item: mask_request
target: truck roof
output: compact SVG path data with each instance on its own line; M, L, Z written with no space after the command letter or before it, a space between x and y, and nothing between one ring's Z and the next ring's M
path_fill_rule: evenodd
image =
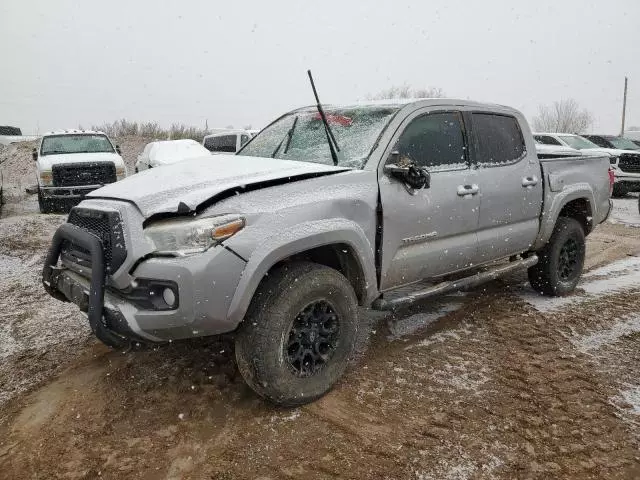
M403 107L413 105L421 107L426 106L436 106L441 105L467 107L489 107L503 111L508 111L514 113L521 113L512 107L497 104L478 102L463 99L449 98L408 98L406 99L390 99L357 101L352 103L344 104L322 104L326 108L350 108L374 106ZM317 105L309 105L293 111L302 111L308 109L315 109Z
M55 136L64 135L71 135L86 134L90 135L92 134L107 135L101 131L88 130L70 129L65 130L60 130L47 132L42 135L47 136L57 135Z

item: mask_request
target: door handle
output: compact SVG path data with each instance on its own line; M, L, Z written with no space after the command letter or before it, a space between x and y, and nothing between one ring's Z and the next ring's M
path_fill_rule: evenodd
M535 176L527 176L529 177L524 177L522 180L522 186L525 187L532 187L538 184L538 178Z
M459 185L457 189L457 195L463 197L469 195L474 195L478 193L479 191L479 187L476 183L471 185Z

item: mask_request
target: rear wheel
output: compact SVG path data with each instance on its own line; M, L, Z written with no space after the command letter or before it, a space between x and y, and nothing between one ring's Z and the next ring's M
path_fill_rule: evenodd
M560 217L557 222L553 233L548 243L538 252L539 262L528 270L528 275L532 288L545 295L558 296L570 293L575 289L581 275L584 263L585 253L585 235L582 225L574 218Z
M248 385L261 396L276 404L290 406L300 405L313 401L328 392L343 373L355 345L358 321L356 297L352 287L345 277L335 270L322 265L306 262L296 262L284 266L268 274L256 293L246 317L236 336L236 358L239 370Z

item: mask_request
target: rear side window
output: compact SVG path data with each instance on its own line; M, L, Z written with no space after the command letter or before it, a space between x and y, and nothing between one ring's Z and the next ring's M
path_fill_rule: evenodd
M523 155L526 149L523 136L517 121L514 117L503 115L479 113L472 113L473 126L477 143L478 162L485 165L489 165L509 163L519 160Z
M236 153L236 135L221 135L223 136L210 137L205 139L204 146L206 148L210 151L219 152L225 152Z
M424 167L431 171L448 169L467 168L465 142L460 114L453 112L439 112L423 115L413 120L402 133L394 148L400 154L400 158L409 159L419 166Z
M534 137L536 141L537 141L542 144L551 145L561 146L562 145L559 141L552 137L547 135L535 135Z

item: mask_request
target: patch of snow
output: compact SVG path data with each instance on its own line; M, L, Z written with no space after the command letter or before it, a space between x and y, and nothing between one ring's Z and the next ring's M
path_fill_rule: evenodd
M421 329L425 328L448 314L458 310L464 305L459 302L450 302L431 312L422 312L397 320L389 319L388 324L390 334L386 339L393 341L412 334Z
M640 332L640 315L636 314L617 319L611 327L591 333L591 334L582 336L575 338L569 338L570 342L582 353L587 353L593 350L597 350L604 346L615 343L620 339L634 333Z
M624 290L638 288L640 284L640 257L632 257L594 270L585 275L582 282L576 287L583 290L584 294L576 294L564 297L549 297L543 296L534 291L527 285L518 293L519 297L539 311L545 313L559 310L570 305L580 304L603 295L612 294ZM584 282L584 278L593 278L596 277L605 277Z
M476 394L480 394L480 387L489 381L488 369L477 364L467 361L463 361L457 364L446 363L444 368L432 374L432 378L437 382L443 385L449 386L457 390L461 390L470 391Z
M587 278L610 275L610 274L631 271L640 270L640 257L629 257L611 263L605 266L587 272L583 274L583 278Z
M626 225L632 227L640 227L640 215L637 198L622 198L622 199L613 199L613 209L608 220L609 223Z
M617 408L625 413L630 413L634 415L640 415L640 385L635 385L626 383L623 390L621 390L617 396L611 398L611 403Z
M472 461L465 456L459 460L461 462L454 465L447 465L445 462L441 461L442 465L438 465L436 472L432 473L421 471L415 471L415 476L416 480L466 480L472 478L477 469Z
M473 333L467 324L462 324L460 328L448 330L436 333L425 339L413 345L407 346L404 350L408 350L419 347L426 347L440 343L444 343L450 340L459 340L462 336L466 336Z

